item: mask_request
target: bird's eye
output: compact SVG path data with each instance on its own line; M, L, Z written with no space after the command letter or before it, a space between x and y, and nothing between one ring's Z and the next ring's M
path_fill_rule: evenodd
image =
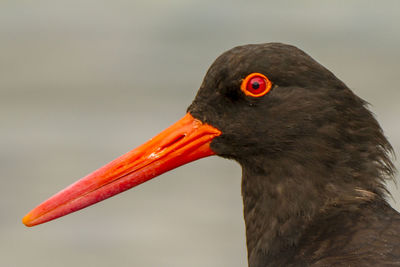
M272 84L270 80L264 75L260 73L251 73L243 80L241 85L241 89L246 95L254 97L260 97L266 94L271 90Z

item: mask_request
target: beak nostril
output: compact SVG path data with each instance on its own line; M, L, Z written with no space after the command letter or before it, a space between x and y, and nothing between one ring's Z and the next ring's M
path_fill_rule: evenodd
M159 151L161 151L173 145L181 140L185 137L186 137L186 134L182 134L177 136L176 137L162 146L160 147Z

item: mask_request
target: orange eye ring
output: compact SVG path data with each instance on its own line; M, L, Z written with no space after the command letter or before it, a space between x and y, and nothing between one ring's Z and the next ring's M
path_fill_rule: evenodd
M251 73L242 81L241 85L241 89L245 94L245 95L253 97L259 97L263 96L269 92L271 90L272 86L272 82L264 75L260 73Z

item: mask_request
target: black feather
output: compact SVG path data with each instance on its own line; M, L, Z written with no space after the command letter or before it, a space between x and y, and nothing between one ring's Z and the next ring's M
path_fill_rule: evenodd
M188 110L193 116L220 129L223 135L213 140L211 147L218 155L235 160L241 164L243 172L242 188L249 263L250 267L269 266L367 266L400 265L400 215L387 204L385 182L394 178L395 170L391 160L392 149L377 121L367 107L367 103L354 94L349 88L329 71L298 48L280 43L237 46L218 57L207 72L197 96ZM241 82L249 73L258 72L267 76L273 82L273 89L263 97L253 98L245 95L240 89Z

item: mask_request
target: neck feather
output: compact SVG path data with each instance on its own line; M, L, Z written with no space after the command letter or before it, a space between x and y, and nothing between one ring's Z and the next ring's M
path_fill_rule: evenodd
M308 225L323 212L336 205L356 205L375 198L378 194L367 189L348 179L334 179L338 174L326 172L322 167L312 166L306 163L287 160L271 161L266 162L262 160L253 159L251 164L242 163L243 176L242 183L242 192L244 207L244 215L246 227L246 234L249 262L249 266L257 266L262 263L288 258L294 253L297 245Z

